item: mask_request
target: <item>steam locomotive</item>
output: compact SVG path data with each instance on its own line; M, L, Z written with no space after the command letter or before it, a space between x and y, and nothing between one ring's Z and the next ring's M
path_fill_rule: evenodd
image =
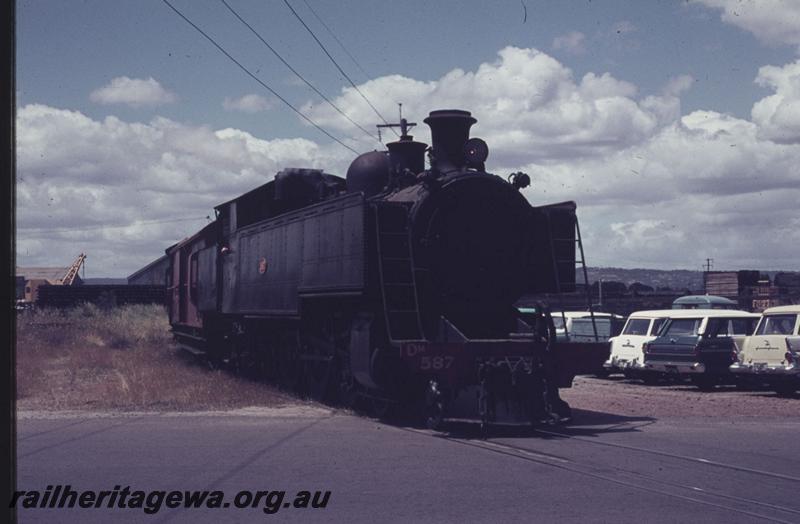
M560 346L546 304L524 322L514 305L523 295L570 292L575 287L575 203L567 202L533 208L520 191L531 182L527 175L515 172L506 179L485 172L488 145L468 133L476 119L463 110L436 110L423 121L431 127L432 147L414 140L407 131L416 124L400 119L400 139L387 145L388 150L363 153L352 162L344 179L315 169L285 168L271 181L216 207L216 219L197 233L168 249L169 316L175 337L183 347L218 364L262 374L321 399L336 397L345 403L366 402L380 410L396 405L410 406L433 428L450 416L478 417L485 424L504 419L532 421L569 419L570 407L559 398L558 387L569 387L576 373L598 369L608 356L608 345Z

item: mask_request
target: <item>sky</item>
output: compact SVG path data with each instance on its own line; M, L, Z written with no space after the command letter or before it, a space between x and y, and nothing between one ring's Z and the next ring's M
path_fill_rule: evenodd
M404 117L419 124L411 131L419 141L430 142L423 120L432 109L468 109L478 121L471 131L489 144L487 171L504 177L517 170L530 174L533 183L522 192L533 205L575 200L588 266L700 270L708 257L716 269L800 270L800 0L591 0L555 2L544 0L393 2L366 0L168 0L172 5L228 53L229 58L162 0L17 0L17 174L17 265L22 266L67 266L82 252L87 254L85 277L125 277L163 254L164 249L208 224L215 206L268 181L284 167L312 167L343 176L356 154L382 148L374 125L397 120L400 102Z

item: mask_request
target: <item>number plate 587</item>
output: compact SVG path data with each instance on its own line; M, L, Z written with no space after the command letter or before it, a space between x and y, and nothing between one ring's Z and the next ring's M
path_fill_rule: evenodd
M422 356L420 359L420 370L442 370L449 369L454 361L454 357L450 356Z

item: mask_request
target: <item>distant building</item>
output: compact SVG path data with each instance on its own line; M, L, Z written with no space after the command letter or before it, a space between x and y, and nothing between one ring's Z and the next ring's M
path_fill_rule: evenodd
M721 296L735 300L743 295L748 294L749 290L757 286L762 276L760 272L756 270L742 270L738 271L710 271L704 272L704 286L706 294Z
M738 271L707 271L703 274L705 294L724 297L738 302L740 309L749 310L753 309L753 294L763 276L758 270L740 270Z
M777 306L782 304L780 288L771 284L768 278L760 279L756 288L755 287L752 293L752 310L755 312L760 312L768 308Z
M720 295L738 301L740 308L758 312L770 307L800 303L800 273L794 272L780 272L776 274L774 280L770 281L769 275L751 270L744 270L733 272L704 272L705 293Z
M800 272L779 272L776 273L773 281L775 286L780 287L783 293L800 294Z
M15 272L18 284L18 296L17 298L31 303L35 302L38 295L38 288L43 285L61 285L71 267L43 268L31 268L17 267ZM79 275L75 275L72 285L77 285L83 283ZM19 281L20 277L23 281L22 292L19 297Z
M150 263L127 277L127 281L128 285L155 285L166 286L166 273L169 266L169 258L165 255Z

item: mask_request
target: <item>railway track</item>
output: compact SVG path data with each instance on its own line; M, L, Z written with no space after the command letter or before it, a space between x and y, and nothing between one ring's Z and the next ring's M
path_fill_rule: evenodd
M631 489L673 499L682 503L690 503L725 511L742 518L781 523L800 523L800 500L795 495L800 485L800 477L718 461L615 443L596 441L562 432L536 429L533 433L552 437L557 436L585 445L615 448L656 458L664 463L665 468L679 463L683 465L689 464L693 469L691 477L705 476L709 474L718 479L735 472L741 479L741 484L754 483L762 487L767 483L774 483L776 488L781 487L790 500L797 501L794 506L762 500L733 493L714 487L716 483L709 480L686 479L672 480L626 467L601 463L590 458L579 460L562 455L551 454L535 447L535 439L527 439L525 447L492 439L462 438L415 428L398 428L432 438L440 438L456 445L467 446L519 460L538 464Z
M595 441L582 437L567 433L537 429L536 432L541 434L562 437L577 441L588 443L594 445L605 446L637 452L666 457L677 460L706 465L726 469L788 481L800 483L800 477L788 475L735 465L707 459L678 454L615 443Z

